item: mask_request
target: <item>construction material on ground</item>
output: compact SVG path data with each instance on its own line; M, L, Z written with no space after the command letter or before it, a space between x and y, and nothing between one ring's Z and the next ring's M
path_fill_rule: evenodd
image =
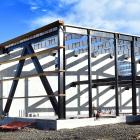
M14 121L13 122L3 125L0 126L0 129L2 130L6 130L9 131L7 130L11 131L20 129L24 128L28 126L30 126L34 123L28 122Z

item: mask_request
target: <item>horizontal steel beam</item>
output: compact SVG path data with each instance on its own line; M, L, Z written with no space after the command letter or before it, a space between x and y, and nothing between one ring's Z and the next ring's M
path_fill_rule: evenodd
M27 75L19 77L12 78L8 78L0 80L0 82L4 82L8 81L17 80L28 78L38 77L43 76L47 76L49 74L54 73L58 74L59 73L64 72L64 70L58 70L60 71L57 70L55 71L45 71L42 73L35 74Z
M108 31L96 29L83 27L70 25L64 25L64 26L66 30L66 32L74 33L81 34L87 34L86 31L88 28L91 32L91 36L93 34L94 35L100 36L100 33L101 34L106 34L104 36L102 35L101 36L105 37L113 38L114 33L119 35L119 39L122 40L131 41L132 39L132 37L136 37L138 40L139 41L140 40L140 36L139 36L128 34L116 32ZM95 31L96 33L97 34L95 34ZM98 32L98 35L97 33Z
M51 48L41 51L31 54L28 54L24 56L12 59L5 61L0 62L0 66L2 64L5 64L17 61L22 60L33 57L34 56L39 56L45 54L49 54L54 51L65 47L61 46L59 47L55 47Z
M21 48L27 46L31 44L34 44L43 40L47 38L52 36L57 35L57 29L56 31L49 33L43 35L29 40L27 41L15 44L12 45L6 48L5 46L3 53L10 53L8 52L15 50L13 49Z
M108 78L100 79L92 80L93 86L93 87L102 86L110 86L108 85L113 86L115 86L115 78L114 77L112 78ZM132 79L131 78L133 77L129 76L125 76L123 77L118 77L118 86L131 87L132 84L130 83L132 83ZM88 80L86 80L82 81L72 82L71 86L81 85L84 84L88 84ZM139 86L140 84L140 76L137 76L136 79L136 85Z
M66 96L63 94L56 94L52 95L46 95L32 96L23 96L25 97L21 96L14 97L10 98L12 97L6 97L0 98L0 100L7 99L19 99L32 98L37 98L48 97L61 96Z

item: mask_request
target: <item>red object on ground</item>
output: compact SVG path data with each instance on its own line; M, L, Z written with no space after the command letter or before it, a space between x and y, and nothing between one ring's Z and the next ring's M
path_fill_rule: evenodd
M29 126L30 126L34 123L28 122L14 121L5 125L1 125L0 128L0 129L5 130L16 130Z

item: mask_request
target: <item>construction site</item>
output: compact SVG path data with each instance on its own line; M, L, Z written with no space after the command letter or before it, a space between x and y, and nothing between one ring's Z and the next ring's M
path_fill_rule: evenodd
M27 124L19 124L22 126L36 122L36 127L40 129L51 129L55 130L80 127L101 125L105 124L126 123L136 122L140 121L139 113L140 113L140 62L140 37L126 34L99 30L82 27L67 25L62 21L59 20L35 30L0 44L0 118L1 116L0 124L2 129L7 128L6 124L13 122L27 122Z

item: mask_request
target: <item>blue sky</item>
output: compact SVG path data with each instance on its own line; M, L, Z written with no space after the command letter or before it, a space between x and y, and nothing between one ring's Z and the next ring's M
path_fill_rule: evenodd
M37 28L54 21L60 19L65 21L65 23L96 28L105 30L109 30L119 32L123 32L131 34L135 34L140 35L140 15L139 17L140 9L140 0L84 0L1 0L0 9L0 16L1 20L0 25L0 42L3 42L7 40Z

